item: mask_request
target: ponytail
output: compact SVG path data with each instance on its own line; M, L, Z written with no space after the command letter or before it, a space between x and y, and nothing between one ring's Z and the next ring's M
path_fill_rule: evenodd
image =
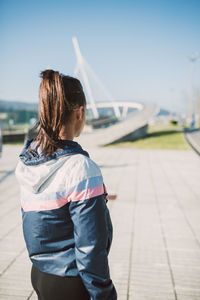
M67 122L65 121L70 119L70 116L74 108L77 107L86 105L86 102L83 90L80 82L78 79L60 74L58 71L49 70L45 70L40 73L42 79L39 90L39 101L38 118L38 122L36 126L39 128L38 132L34 139L37 143L36 149L41 145L41 150L45 156L50 156L60 145L59 143L60 141L59 135L63 124Z

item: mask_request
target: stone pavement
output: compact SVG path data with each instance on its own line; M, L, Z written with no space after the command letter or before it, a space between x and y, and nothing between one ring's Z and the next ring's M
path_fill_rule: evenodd
M118 198L108 202L113 225L114 235L109 260L111 277L116 287L119 300L200 300L200 166L200 157L193 151L161 150L144 150L112 147L106 148L94 148L88 149L91 157L100 165L106 186L109 193L117 193ZM16 164L16 157L22 147L16 146L5 146L3 150L3 156L0 160L0 272L0 300L37 300L36 296L32 289L30 281L30 264L23 239L21 225L21 215L19 201L19 189L14 176L13 171Z

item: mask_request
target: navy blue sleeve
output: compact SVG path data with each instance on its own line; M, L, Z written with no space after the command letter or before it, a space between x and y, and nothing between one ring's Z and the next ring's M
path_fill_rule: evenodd
M84 200L70 202L69 209L74 226L75 251L76 257L76 261L79 272L83 282L91 297L91 300L117 300L117 293L110 276L108 262L108 254L110 246L109 233L112 229L108 210L105 199L105 194L101 195Z

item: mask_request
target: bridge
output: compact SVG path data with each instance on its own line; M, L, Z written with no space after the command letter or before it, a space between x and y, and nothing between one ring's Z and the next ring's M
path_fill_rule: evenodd
M159 108L154 105L143 105L141 109L137 112L130 113L126 118L120 121L113 125L106 128L102 128L94 130L86 134L83 133L79 138L78 136L78 140L82 145L91 146L101 146L123 141L134 140L145 136L147 132L148 124L149 120L155 115L159 112Z
M104 85L83 57L81 53L77 38L73 37L72 39L77 59L76 67L74 73L75 77L79 77L79 73L82 77L83 81L90 103L87 105L87 109L91 109L93 113L94 118L98 120L100 116L99 112L100 108L112 108L118 122L113 125L106 128L98 129L98 132L91 132L88 136L88 138L84 138L84 142L86 139L89 145L105 145L117 142L137 139L145 136L147 132L148 124L149 119L151 118L159 112L159 107L155 105L147 105L136 102L127 101L125 102L116 102L107 90ZM101 88L104 92L105 96L108 100L107 102L95 102L92 91L87 74L87 70L91 72L96 82ZM136 109L138 112L128 113L130 109Z

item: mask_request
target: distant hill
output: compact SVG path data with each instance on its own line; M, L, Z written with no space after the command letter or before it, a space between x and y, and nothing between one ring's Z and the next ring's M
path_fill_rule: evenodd
M170 111L166 110L167 109L160 108L160 110L158 114L157 115L157 116L166 115L164 116L170 115Z
M33 111L37 111L38 109L38 104L36 103L32 103L17 101L12 101L0 100L0 111L15 110L22 110Z

